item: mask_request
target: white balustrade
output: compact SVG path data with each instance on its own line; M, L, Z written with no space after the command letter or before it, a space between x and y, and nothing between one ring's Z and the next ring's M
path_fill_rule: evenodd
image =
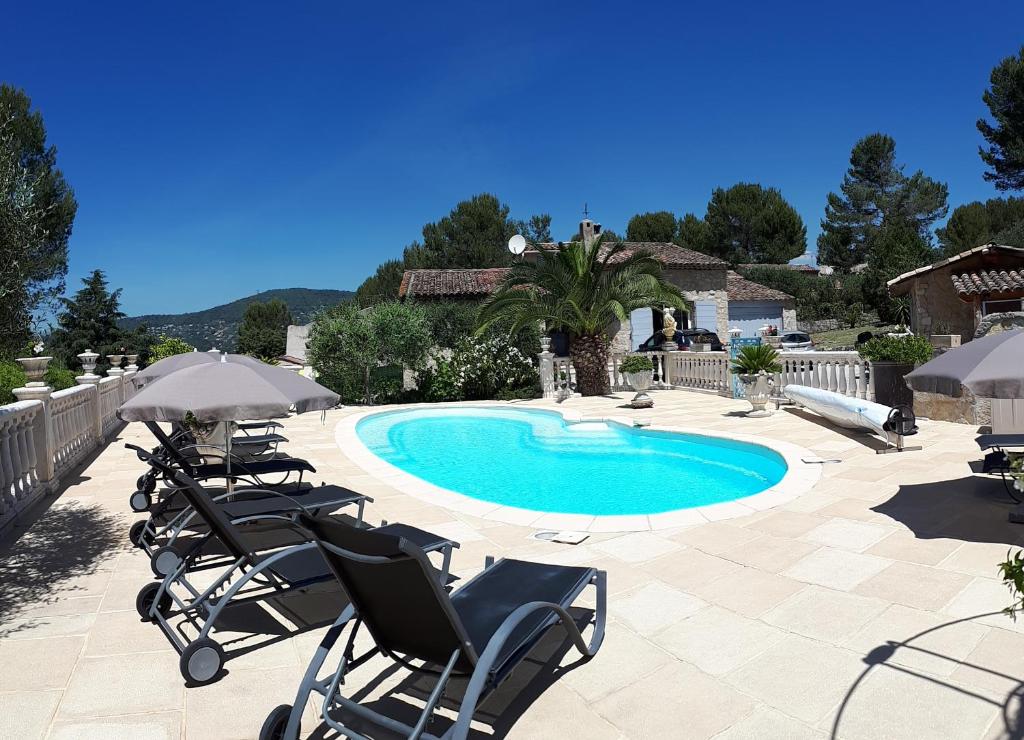
M856 352L780 352L779 361L782 366L782 371L776 375L776 388L780 389L789 384L803 385L827 390L851 397L873 400L873 386L870 382L870 362L862 357Z
M43 496L48 490L46 484L39 479L37 469L39 460L35 444L36 426L41 420L44 405L41 401L31 400L0 406L0 530L15 519L17 514Z
M88 374L80 385L56 392L45 386L33 386L14 390L21 399L16 403L0 406L0 532L17 519L18 514L43 496L58 491L60 476L82 462L96 446L104 446L121 424L116 414L118 407L136 392L131 377L133 371L100 379Z

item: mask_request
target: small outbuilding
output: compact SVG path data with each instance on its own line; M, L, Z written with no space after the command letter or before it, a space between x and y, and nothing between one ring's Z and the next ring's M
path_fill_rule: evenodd
M937 334L959 334L962 342L970 341L985 321L986 315L1024 312L1024 249L1002 245L986 244L903 274L886 283L893 297L907 296L910 300L911 331L925 336Z

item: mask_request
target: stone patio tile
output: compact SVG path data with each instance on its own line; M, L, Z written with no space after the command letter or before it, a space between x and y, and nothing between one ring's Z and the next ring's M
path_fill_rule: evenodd
M620 623L613 622L608 624L605 640L597 655L590 661L578 669L567 672L559 681L572 689L589 703L636 682L672 661L672 656L636 634Z
M84 635L89 632L98 615L90 613L77 615L45 617L13 620L0 625L0 640L7 639L32 639L63 636Z
M88 635L84 655L90 657L131 653L161 651L175 653L174 649L162 631L153 624L142 622L135 609L128 611L117 611L101 613L96 616L96 623Z
M941 738L945 740L973 740L979 737L979 727L986 727L999 714L999 708L984 698L965 693L960 687L880 665L873 669L851 694L838 722L838 737L845 738ZM830 730L833 723L830 718L817 726L824 730Z
M895 562L880 573L857 586L853 591L863 595L876 597L888 601L923 610L937 611L970 583L970 576L963 574L940 570L936 568L903 562Z
M1006 544L994 543L965 542L956 550L940 562L936 567L987 578L997 578L999 574L998 569L998 564L1006 559L1007 552L1018 548Z
M894 532L865 551L866 553L896 560L917 563L923 565L936 565L948 556L962 544L960 541L944 538L925 539L917 537L913 532L901 531Z
M182 713L179 711L115 716L68 721L56 721L47 740L111 740L115 738L131 738L131 740L180 740L182 736Z
M853 551L860 552L881 540L893 531L890 527L847 519L833 518L804 534L802 539L819 544Z
M729 560L772 573L780 573L819 548L814 544L769 535L765 535L728 551L722 555Z
M0 693L0 740L42 740L46 736L48 727L61 697L61 691L20 691L9 693Z
M748 567L744 567L740 570L710 582L696 586L692 590L693 594L711 603L723 607L746 617L757 618L801 590L808 587L805 583L797 581L775 574Z
M672 585L686 590L690 590L719 578L737 573L742 567L729 560L706 554L693 548L688 548L640 565L642 570Z
M1020 660L1024 652L1024 635L997 628L989 630L962 661L952 672L951 678L963 684L987 690L1004 695L1017 691L1024 682L1024 663Z
M644 532L636 532L597 543L592 547L606 554L628 563L641 563L680 550L679 544L656 534Z
M864 666L857 654L821 642L794 635L788 635L751 661L724 678L726 682L743 692L757 698L781 712L810 724L815 724L839 703Z
M674 663L596 703L594 707L600 714L619 728L627 738L661 738L684 737L691 740L713 737L753 710L756 702L740 692L686 664Z
M889 560L869 555L865 555L827 547L822 547L799 561L781 574L788 577L840 590L851 590L864 581L880 572L890 564Z
M622 735L612 723L595 712L588 702L571 690L562 686L564 679L546 689L515 722L510 736L528 738L566 738L575 737L599 740L615 740Z
M818 515L793 511L777 511L770 515L759 519L748 524L748 528L767 534L779 537L797 538L826 522L825 518Z
M1024 631L1024 624L1019 617L1015 623L1008 615L1003 614L1002 610L1011 604L1010 592L1004 584L992 579L976 578L942 608L942 612L956 618L975 618L982 623L1014 631Z
M872 503L858 498L843 498L818 510L819 515L840 517L845 519L872 522L884 521L885 517L872 510ZM841 495L842 491L836 492Z
M858 630L884 610L888 604L880 600L816 586L810 586L765 614L763 620L791 632L839 645L852 633Z
M609 604L608 612L642 635L652 635L682 618L694 613L705 607L707 603L702 600L659 582L652 582L630 593L621 595Z
M289 668L251 669L240 670L236 668L222 680L205 686L188 688L185 706L185 728L187 737L257 738L263 722L271 710L278 705L293 703L301 675L301 669ZM314 728L308 726L307 732Z
M715 736L715 740L824 740L825 734L795 719L764 705L759 705L754 711L721 733Z
M720 555L735 547L739 547L748 542L759 537L758 533L749 529L729 523L716 522L700 526L693 527L671 537L674 541L688 545L713 555Z
M51 599L36 604L29 608L25 608L18 613L18 618L53 617L96 613L100 607L102 597L98 595L77 597L67 597L61 594L57 594Z
M182 707L184 692L184 681L179 671L177 657L165 653L137 653L133 654L81 659L76 667L58 710L58 717L62 719L75 719L120 715L129 707L133 712L155 712L177 710Z
M702 610L674 624L650 638L657 644L679 658L695 665L706 673L717 676L722 675L742 665L782 638L784 633L762 622L741 616L720 608L713 606Z
M27 640L0 640L0 691L19 691L61 689L65 687L76 663L79 659L85 640L84 636L61 636Z

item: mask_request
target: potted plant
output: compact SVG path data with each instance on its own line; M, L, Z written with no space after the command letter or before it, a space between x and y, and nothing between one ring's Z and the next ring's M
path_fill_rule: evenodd
M653 401L645 391L650 388L653 377L653 364L650 358L641 354L634 354L626 357L619 365L619 369L631 387L638 392L630 404L635 408L647 408L653 406Z
M696 352L708 352L712 351L712 339L710 335L702 334L697 334L692 337L691 344L692 350Z
M771 414L765 409L769 399L770 389L774 383L774 374L781 372L782 367L778 360L780 354L768 344L746 345L741 348L732 362L731 371L739 377L745 396L752 408L748 415L765 416Z
M910 334L909 335L876 337L864 342L858 349L860 355L871 362L870 370L873 380L875 401L888 406L913 405L913 391L905 384L904 377L917 365L927 361L932 357L933 349L927 338Z
M43 385L43 380L48 364L53 358L50 356L41 356L44 349L44 345L41 341L37 341L31 348L31 356L17 358L16 361L21 364L25 372L29 386L38 386Z

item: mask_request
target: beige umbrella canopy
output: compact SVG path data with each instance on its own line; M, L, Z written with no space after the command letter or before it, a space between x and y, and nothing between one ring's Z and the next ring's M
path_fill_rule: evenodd
M1024 399L1024 330L1013 330L994 334L974 340L958 348L949 350L919 367L905 376L905 381L915 391L941 394L956 397L962 396L964 386L978 397L1001 399Z

